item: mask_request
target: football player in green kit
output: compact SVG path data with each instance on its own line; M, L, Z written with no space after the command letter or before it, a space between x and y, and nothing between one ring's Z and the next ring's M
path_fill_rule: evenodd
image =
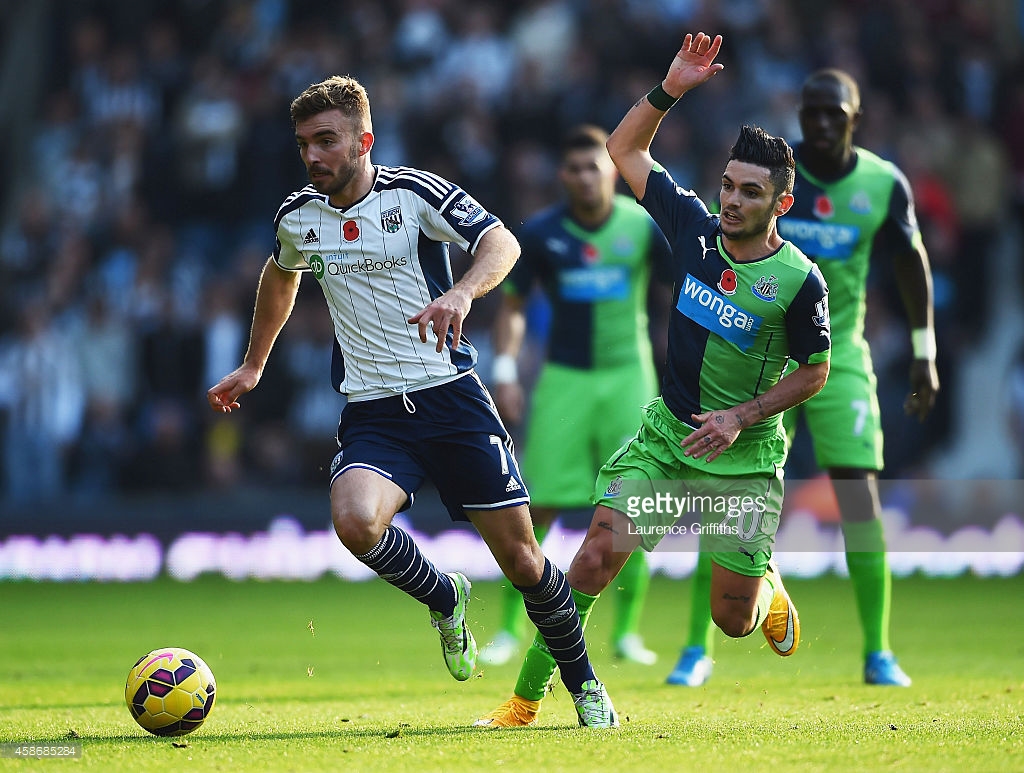
M630 197L615 193L618 173L606 150L607 132L597 126L581 125L570 130L561 143L558 175L566 200L532 216L517 233L523 253L502 287L503 297L494 330L496 356L490 388L503 419L517 424L523 416L524 396L515 365L525 330L524 304L535 284L541 287L553 310L546 358L533 393L522 464L523 476L529 488L535 535L541 542L559 511L589 507L595 473L611 453L634 434L641 407L659 394L647 313L649 295L660 317L667 315L670 275L670 248L650 216ZM647 665L655 663L657 654L645 647L637 629L650 578L645 554L637 550L620 573L614 591L616 611L611 641L616 657ZM499 666L516 655L525 618L520 595L510 583L503 584L501 630L479 653L480 662Z
M795 149L797 169L794 206L778 226L781 234L817 263L830 289L832 348L830 377L822 391L798 409L803 411L812 436L817 464L829 472L840 508L847 563L864 635L864 682L877 685L908 686L911 682L892 654L889 639L891 576L886 557L876 476L883 465L881 422L875 378L864 330L868 269L872 256L883 255L891 260L911 330L914 355L905 410L922 421L933 406L938 389L930 269L916 218L910 186L898 167L853 144L853 134L862 113L858 84L841 70L825 69L811 74L802 87L799 119L804 140ZM702 556L694 579L689 639L667 682L695 687L705 682L711 674L714 637L707 597L710 570L706 556ZM795 430L797 410L785 414L786 429Z
M720 195L721 215L712 215L694 192L683 188L651 157L650 144L664 116L682 95L713 77L724 66L714 62L723 38L687 34L663 81L630 109L608 140L607 148L625 182L665 235L672 249L673 309L669 323L668 353L662 395L643 407L639 432L611 456L599 472L592 499L597 506L588 532L567 573L582 620L637 547L651 552L663 537L681 527L675 513L660 508L663 498L694 492L713 501L729 500L728 513L712 508L702 510L700 545L712 558L711 605L714 622L730 637L746 636L760 627L773 651L784 657L796 652L800 635L798 614L770 557L783 496L782 469L788 447L780 415L818 392L828 377L830 349L827 288L819 270L793 245L780 237L775 223L793 205L794 158L785 141L744 125L723 173ZM533 724L556 665L537 639L527 653L512 698L474 724L492 729ZM790 359L798 365L784 377Z

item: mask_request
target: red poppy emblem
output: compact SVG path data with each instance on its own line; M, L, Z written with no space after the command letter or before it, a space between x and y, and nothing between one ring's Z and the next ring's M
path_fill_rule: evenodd
M726 268L722 273L718 285L719 291L727 295L732 295L736 292L738 284L737 276L734 270L730 268Z
M825 219L831 218L834 214L834 206L830 199L827 195L822 194L816 197L814 204L814 213L818 218Z
M356 221L350 220L343 223L343 236L345 240L349 242L357 240L360 235L360 231Z
M585 263L590 264L594 264L599 260L600 256L599 250L591 244L588 243L583 245L582 250L582 256Z

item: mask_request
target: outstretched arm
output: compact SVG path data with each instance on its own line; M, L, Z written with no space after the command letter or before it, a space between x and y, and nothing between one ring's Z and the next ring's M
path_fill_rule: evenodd
M642 199L645 192L647 179L654 162L650 152L650 145L665 113L683 94L708 80L725 67L714 62L723 41L720 34L713 39L701 32L695 36L688 32L662 83L635 104L612 133L607 142L607 148L620 173L638 199Z
M301 279L300 272L282 270L271 257L264 266L259 283L248 349L241 366L223 378L208 391L208 402L213 410L224 413L230 413L232 409L239 408L238 398L254 388L259 381L275 341L292 311Z
M448 328L453 332L452 349L460 345L463 321L468 314L473 300L484 295L499 284L511 270L520 254L520 246L514 235L503 226L497 226L483 235L474 254L474 260L461 279L450 289L408 320L409 324L418 324L420 341L426 343L428 330L432 326L437 341L436 352L442 352Z

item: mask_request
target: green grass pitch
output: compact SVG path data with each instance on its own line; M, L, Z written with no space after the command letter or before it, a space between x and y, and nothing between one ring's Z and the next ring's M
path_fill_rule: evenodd
M316 582L235 582L210 576L188 584L165 579L145 584L0 583L0 743L81 743L81 758L41 762L1 758L0 770L73 769L104 771L425 771L722 770L815 771L1024 771L1024 577L895 580L893 645L914 683L910 689L868 687L861 683L860 635L848 580L828 576L786 583L802 615L801 651L785 661L771 653L759 632L738 642L720 637L713 680L698 690L664 685L688 621L688 582L654 577L641 629L661 660L653 668L620 663L611 658L608 641L613 603L607 597L597 605L589 631L592 657L618 708L623 727L615 731L580 731L569 697L560 683L546 701L537 727L502 731L475 730L468 725L510 695L518 665L484 668L467 683L457 684L447 674L425 610L380 581L351 583L328 577ZM135 725L123 702L124 677L139 656L162 645L190 648L207 661L217 677L217 703L203 728L181 739L153 738ZM494 633L500 601L496 582L477 582L469 615L480 644Z

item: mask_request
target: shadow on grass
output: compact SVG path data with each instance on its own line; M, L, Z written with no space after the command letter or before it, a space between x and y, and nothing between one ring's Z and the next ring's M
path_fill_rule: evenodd
M79 735L71 739L67 735L31 739L34 745L56 745L74 743L83 745L110 746L116 744L160 744L170 742L187 743L192 746L200 746L206 741L218 743L240 741L339 740L388 740L404 738L434 738L507 737L511 733L527 731L540 738L559 735L568 730L578 730L576 726L506 728L498 730L455 725L442 727L415 727L402 723L392 726L378 726L371 728L360 728L307 731L200 732L181 736L163 736L130 734L98 735Z

